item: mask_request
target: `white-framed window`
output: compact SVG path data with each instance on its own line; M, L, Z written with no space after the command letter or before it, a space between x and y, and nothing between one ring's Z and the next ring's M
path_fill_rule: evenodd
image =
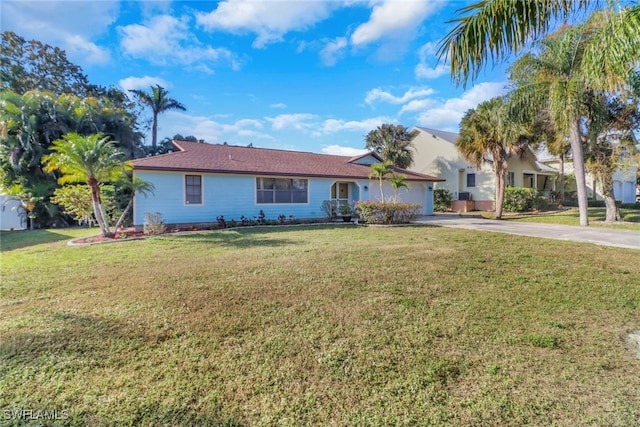
M466 187L475 187L476 185L476 174L474 173L468 173L466 176Z
M507 174L506 185L508 187L514 187L515 185L515 172L511 172L510 170Z
M308 179L286 178L272 178L256 177L256 200L258 204L304 204L308 203Z
M202 204L202 175L185 175L185 204L192 205L198 205Z

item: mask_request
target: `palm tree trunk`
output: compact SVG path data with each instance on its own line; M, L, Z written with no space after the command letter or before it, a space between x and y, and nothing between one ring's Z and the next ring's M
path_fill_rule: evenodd
M153 117L152 132L152 146L154 154L156 154L157 143L157 139L158 119L158 113L154 111Z
M379 183L381 195L381 202L384 203L383 183L383 182L382 178L383 177L379 178Z
M133 204L133 203L134 198L133 193L125 209L117 221L113 231L117 233L118 230L121 226L126 216L130 210Z
M565 176L564 169L564 154L560 154L559 161L559 176L560 186L559 197L559 201L562 202L564 201Z
M91 189L92 201L93 209L96 220L104 237L113 237L115 233L111 233L105 218L104 211L101 202L100 193L100 189L94 177L87 182Z
M504 173L496 173L496 196L495 215L495 219L502 220L503 210L504 199L505 187L505 180Z
M575 175L580 221L580 226L588 226L588 207L586 186L585 173L585 167L579 118L574 117L570 120L569 129L570 143L573 156L574 171Z

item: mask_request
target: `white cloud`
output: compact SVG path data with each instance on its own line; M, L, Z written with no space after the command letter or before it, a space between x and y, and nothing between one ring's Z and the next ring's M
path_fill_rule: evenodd
M422 99L418 100L413 100L408 103L401 108L399 114L410 112L422 111L435 105L437 101L430 99Z
M435 93L433 89L424 85L423 87L410 87L402 96L396 96L387 91L379 88L375 88L366 93L365 102L370 105L376 102L384 102L392 104L402 104L416 98L420 98L429 96Z
M159 85L165 88L169 88L172 86L161 78L148 76L139 77L135 77L131 76L124 79L119 80L119 84L122 89L126 91L137 89L141 89L146 90L152 86Z
M280 109L284 109L288 106L286 104L282 103L273 103L275 104L270 104L269 108Z
M162 119L159 123L161 127L160 135L171 135L180 134L185 136L192 135L211 143L222 143L226 141L231 144L237 144L241 145L250 143L257 139L266 140L274 140L271 135L260 132L264 125L260 120L250 119L241 119L234 122L226 123L217 121L205 116L195 116L187 113L176 111L169 111L164 114Z
M437 1L410 1L384 0L374 5L369 21L357 27L351 36L351 43L356 46L361 45L365 45L387 37L405 39L413 36L416 30L428 16L436 11L444 3Z
M450 67L445 64L439 64L434 67L430 67L426 65L421 63L416 66L414 71L416 78L421 79L434 79L446 74L450 71Z
M414 72L417 79L434 79L439 77L448 73L450 68L448 63L438 63L438 60L436 56L437 48L435 44L428 42L420 48L418 52L419 60L419 64L415 67ZM436 65L432 66L428 65L428 63L433 63Z
M174 64L189 65L196 64L195 68L210 74L212 70L201 62L208 63L222 61L227 61L233 69L239 68L239 62L230 51L224 48L214 48L210 46L203 46L189 30L189 18L185 16L178 18L168 15L160 15L152 18L143 24L134 24L117 27L121 37L121 45L124 53L135 58L142 58L154 63L162 65L170 63Z
M449 131L457 132L460 120L466 111L475 107L480 103L490 99L496 96L504 95L507 91L505 82L485 82L474 86L468 91L458 98L451 98L428 110L419 115L417 119L418 125Z
M347 39L344 37L339 37L327 43L324 48L320 52L320 57L324 65L328 66L332 66L336 64L337 60L342 57L347 46Z
M304 130L312 128L315 124L311 121L317 116L310 114L299 113L297 114L285 114L277 116L272 118L268 117L265 119L272 124L272 129L276 130L291 129L300 130Z
M386 117L377 117L358 121L349 121L333 119L325 120L318 133L318 135L334 133L344 131L359 131L367 133L384 123L389 123L393 122L393 119Z
M108 63L111 59L109 49L101 48L90 40L95 37L104 34L119 15L120 5L119 1L94 1L90 2L70 1L17 1L3 0L0 4L0 14L2 18L2 31L13 31L28 40L33 39L58 47L66 51L70 60L83 66Z
M370 150L363 149L359 149L351 147L347 147L338 145L328 145L330 146L325 146L320 150L324 154L346 156L355 156L367 153Z
M303 30L328 17L333 7L339 6L338 2L322 1L266 1L244 0L227 0L217 4L217 8L209 13L200 13L196 14L197 23L208 30L214 31L218 30L236 33L252 33L258 35L253 44L254 48L262 48L270 43L281 41L284 34L293 31Z

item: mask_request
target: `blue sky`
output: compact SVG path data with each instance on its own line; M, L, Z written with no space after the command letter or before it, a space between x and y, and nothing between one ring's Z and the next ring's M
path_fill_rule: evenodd
M177 134L192 135L211 143L250 144L259 147L351 155L364 149L364 135L383 122L456 131L463 113L481 102L505 92L506 77L504 64L488 69L465 88L452 85L446 62L437 64L435 53L439 40L452 28L446 22L456 16L455 11L469 3L464 1L408 0L335 1L303 0L151 1L19 1L3 0L0 5L2 31L11 30L22 36L63 48L71 61L81 66L92 83L128 89L147 89L158 83L187 107L187 111L167 112L159 117L159 139Z

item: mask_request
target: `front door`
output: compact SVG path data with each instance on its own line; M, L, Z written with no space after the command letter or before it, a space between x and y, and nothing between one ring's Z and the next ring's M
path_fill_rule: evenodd
M343 182L337 182L332 185L331 190L331 198L336 204L337 210L339 213L339 208L343 205L349 203L350 198L349 183Z

